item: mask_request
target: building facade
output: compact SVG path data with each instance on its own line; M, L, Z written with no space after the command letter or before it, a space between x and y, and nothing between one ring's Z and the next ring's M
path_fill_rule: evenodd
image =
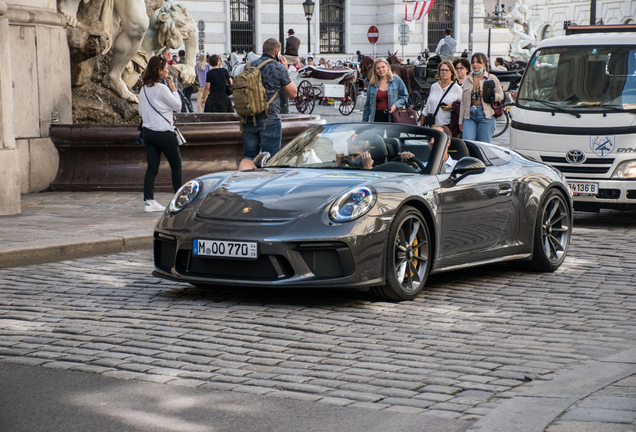
M312 47L307 47L308 24L304 14L301 0L284 0L284 31L293 28L302 42L300 52L303 57L309 52L314 55L333 59L350 58L358 49L364 54L396 52L402 57L402 47L399 36L399 26L404 22L405 4L400 0L315 0L316 5L310 25ZM193 0L180 2L187 6L194 19L206 22L204 51L210 54L250 51L260 52L263 41L270 37L279 38L279 0ZM415 58L426 49L433 51L442 37L446 28L453 30L453 36L458 42L458 54L469 47L470 0L436 0L431 12L423 19L410 24L409 41L404 47L404 57ZM579 24L589 24L590 10L590 0L526 0L526 4L531 7L527 19L533 18L540 38L563 34L563 21L570 21ZM484 26L483 17L492 12L493 0L474 0L473 18L473 52L487 52L490 45L491 56L507 56L513 38L507 29L493 29L489 32ZM619 24L633 21L636 14L636 0L597 0L597 18L607 24ZM379 39L375 47L367 40L367 31L372 24L379 29ZM515 3L510 0L505 0L509 7Z

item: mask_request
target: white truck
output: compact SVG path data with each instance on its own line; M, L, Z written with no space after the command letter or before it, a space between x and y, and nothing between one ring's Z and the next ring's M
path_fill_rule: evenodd
M570 27L564 36L551 38L541 42L529 61L514 104L511 108L511 148L532 159L546 163L558 169L566 176L568 184L574 195L575 210L596 211L602 208L623 209L636 208L636 25L618 26L582 26Z

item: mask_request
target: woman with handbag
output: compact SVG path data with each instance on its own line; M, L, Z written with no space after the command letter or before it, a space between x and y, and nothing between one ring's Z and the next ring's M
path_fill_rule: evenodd
M220 56L215 54L211 56L209 62L212 68L207 74L205 87L203 97L205 104L204 112L233 112L232 102L229 97L231 93L230 88L232 81L227 70L222 67L222 60Z
M405 84L400 77L392 74L388 61L384 58L377 58L375 61L371 70L371 76L367 92L367 96L364 107L362 122L391 122L391 114L398 109L405 108L408 94Z
M494 82L495 94L495 102L503 101L504 97L503 89L497 77L488 73L488 58L482 53L474 53L471 59L471 69L472 73L467 77L462 88L462 93L459 118L459 127L462 132L462 138L468 140L475 140L483 142L490 143L496 124L495 112L492 105L483 99L483 90L485 82L491 80Z
M460 86L455 82L457 78L457 74L455 69L451 62L447 61L442 61L438 67L438 72L436 76L437 82L431 86L430 92L425 106L422 112L423 118L422 125L430 127L434 125L450 125L451 119L452 103L461 98L462 91Z
M144 179L144 212L155 212L164 211L165 208L154 200L154 184L159 168L162 152L166 157L172 170L172 183L175 194L182 184L182 163L177 140L173 123L173 111L181 111L181 100L171 76L169 76L166 58L155 56L150 59L142 77L143 85L139 99L139 110L143 123L142 135L147 155L147 168ZM161 84L164 79L167 85Z

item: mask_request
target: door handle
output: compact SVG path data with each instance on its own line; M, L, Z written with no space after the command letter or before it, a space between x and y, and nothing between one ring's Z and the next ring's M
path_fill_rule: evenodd
M498 192L498 195L501 196L510 196L512 192L512 188L506 187L501 187Z

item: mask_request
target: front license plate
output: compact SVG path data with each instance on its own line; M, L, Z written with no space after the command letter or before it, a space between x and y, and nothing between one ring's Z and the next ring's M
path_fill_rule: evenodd
M577 195L597 195L599 190L598 183L586 182L568 182L568 185L572 192Z
M221 241L213 240L203 240L193 239L193 255L210 256L227 257L243 259L258 259L258 247L256 242Z

